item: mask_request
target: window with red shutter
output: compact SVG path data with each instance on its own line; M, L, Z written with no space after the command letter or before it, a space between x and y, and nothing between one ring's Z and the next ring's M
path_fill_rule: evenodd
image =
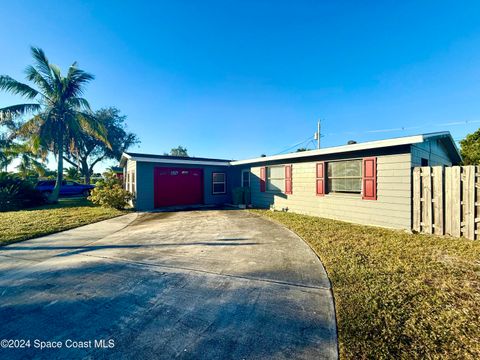
M319 196L324 196L325 194L325 162L320 162L316 164L316 195Z
M285 165L285 194L292 194L292 165Z
M377 174L376 157L363 158L362 184L362 188L363 194L362 198L366 200L377 200Z
M265 192L266 188L266 167L261 167L260 170L260 190L261 192Z

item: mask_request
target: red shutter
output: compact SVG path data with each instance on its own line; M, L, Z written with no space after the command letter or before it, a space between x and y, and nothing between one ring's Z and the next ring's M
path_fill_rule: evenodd
M320 162L316 164L316 192L317 196L324 196L325 194L325 164L324 162Z
M377 176L376 161L376 157L363 158L363 175L362 180L363 194L362 198L368 200L377 200Z
M260 170L260 190L261 192L265 192L266 188L266 167L261 167Z
M285 194L292 194L292 165L285 165Z

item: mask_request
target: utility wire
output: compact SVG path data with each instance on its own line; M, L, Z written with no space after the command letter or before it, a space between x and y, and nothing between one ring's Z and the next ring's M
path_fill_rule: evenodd
M449 126L464 125L480 123L480 120L474 120L470 121L465 121L450 122L442 123L429 123L422 125L406 127L391 128L383 129L376 129L361 131L334 132L325 134L329 136L334 135L355 135L362 134L381 133L394 132L412 130L419 129L427 127L440 126Z
M309 136L308 138L294 145L279 152L274 154L274 155L278 155L288 151L307 142L312 140L313 138L313 136Z
M381 129L376 129L361 131L356 131L336 132L324 134L321 134L321 137L335 135L354 135L363 134L382 133L404 131L419 129L427 127L437 126L452 126L461 125L476 124L480 123L480 120L474 120L470 121L466 120L467 121L460 121L441 123L428 123L423 125L406 127L402 127ZM286 152L294 148L306 143L305 147L309 147L313 141L314 146L315 142L312 135L306 139L294 145L279 152L273 155L278 155ZM454 139L455 142L458 142L462 139Z

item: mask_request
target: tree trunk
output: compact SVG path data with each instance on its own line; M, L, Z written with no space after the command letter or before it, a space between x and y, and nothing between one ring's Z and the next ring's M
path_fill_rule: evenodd
M82 171L83 176L84 175L86 184L90 184L91 178L91 173L86 159L82 159L81 163Z
M60 190L63 179L63 142L60 138L58 145L57 168L57 174L55 186L52 193L49 198L50 203L51 202L58 202L59 194L60 194Z

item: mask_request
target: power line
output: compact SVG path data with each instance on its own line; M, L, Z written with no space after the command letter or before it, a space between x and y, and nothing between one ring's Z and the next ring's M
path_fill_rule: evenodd
M324 134L329 136L334 135L355 135L362 134L383 133L392 132L405 131L419 129L427 127L431 127L436 126L436 127L443 126L454 126L461 125L476 124L480 123L480 120L474 120L470 121L466 120L467 121L460 121L440 123L428 123L423 125L413 126L408 126L393 128L376 129L361 131L355 131L335 132Z
M313 136L309 136L308 138L294 145L279 152L274 154L274 155L278 155L288 151L307 142L307 141L311 141L313 138Z
M427 127L437 126L454 126L461 125L476 124L480 123L480 120L474 120L470 121L466 120L467 121L459 121L440 123L429 123L422 125L416 126L402 127L392 128L376 129L361 131L356 131L334 132L333 133L321 134L321 138L322 137L334 135L354 135L363 134L382 133L404 131L419 129ZM278 155L286 152L290 150L305 143L308 143L304 146L309 147L313 143L314 147L316 145L315 142L314 136L311 136L306 139L279 152L273 155ZM454 139L455 142L458 142L462 139Z

